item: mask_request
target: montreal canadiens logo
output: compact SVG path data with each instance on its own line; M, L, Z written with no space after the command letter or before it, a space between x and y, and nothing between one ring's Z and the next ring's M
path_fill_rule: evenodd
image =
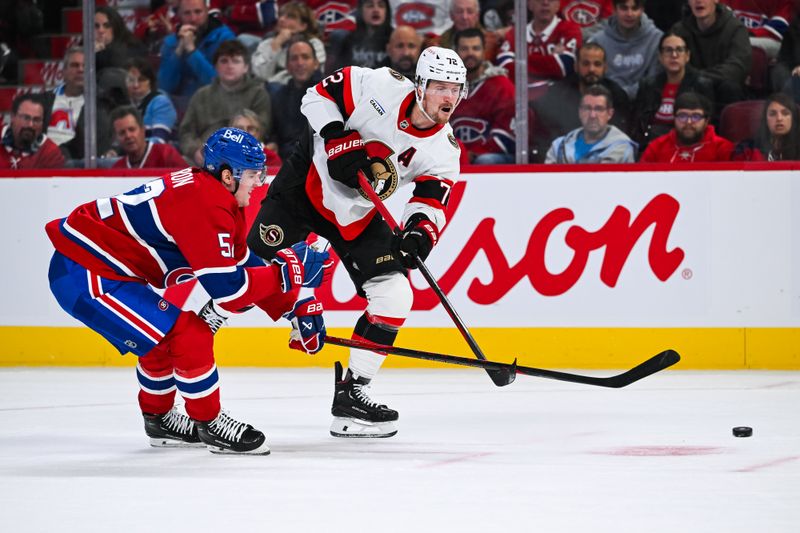
M166 311L170 306L169 302L163 299L161 299L158 303L158 308L162 311Z
M164 287L171 287L195 279L194 271L190 268L186 267L179 267L167 273L164 278Z
M284 239L284 232L280 226L274 224L266 226L262 224L259 224L259 234L262 241L269 246L276 246L282 243Z

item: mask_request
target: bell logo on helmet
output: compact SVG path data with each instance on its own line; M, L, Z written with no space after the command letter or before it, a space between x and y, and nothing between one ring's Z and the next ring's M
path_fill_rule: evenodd
M235 141L239 143L243 143L244 139L244 135L241 133L236 133L230 129L226 129L223 134L223 138L227 138Z

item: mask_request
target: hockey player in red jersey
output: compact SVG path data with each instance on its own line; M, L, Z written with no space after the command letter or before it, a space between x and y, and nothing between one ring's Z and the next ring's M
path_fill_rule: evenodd
M121 353L132 352L139 357L136 373L140 385L139 402L152 446L206 446L215 453L266 454L270 452L263 433L229 416L220 406L218 375L213 352L213 334L227 316L257 305L274 320L284 316L293 324L290 346L313 354L322 348L325 333L321 304L312 298L296 301L300 286L316 287L321 283L325 267L330 265L327 252L315 252L302 243L278 251L269 266L247 249L244 209L254 188L264 183L264 153L260 143L245 131L224 127L211 135L204 146L204 169L188 168L165 175L128 192L81 205L67 217L49 222L45 228L56 249L49 270L50 287L59 304L70 314L109 340ZM170 286L196 277L212 299L198 314L176 308L151 289ZM176 389L184 399L188 418L173 407Z
M406 269L415 267L414 255L426 259L445 224L445 208L451 188L459 173L459 146L447 121L466 93L466 70L455 51L432 46L423 51L417 63L415 84L391 68L368 69L348 66L328 76L306 92L301 109L314 132L303 138L274 179L248 236L248 244L255 253L269 260L287 242L302 240L312 231L328 239L348 271L360 295L367 298L367 307L354 328L353 337L391 346L411 307L413 297ZM354 349L350 351L349 369L343 377L341 364L337 363L331 434L338 437L388 437L396 433L397 412L370 399L366 387L382 365L384 356L368 351ZM414 192L404 211L402 236L396 238L358 185L357 172L364 171L381 199L387 199L403 185L414 184Z
M527 59L528 74L536 80L561 79L573 72L576 54L582 43L581 27L570 21L561 19L557 14L560 7L560 0L527 0L528 8L533 13L533 19L526 25ZM510 79L514 79L515 48L514 43L514 28L512 27L507 33L496 62L508 71Z

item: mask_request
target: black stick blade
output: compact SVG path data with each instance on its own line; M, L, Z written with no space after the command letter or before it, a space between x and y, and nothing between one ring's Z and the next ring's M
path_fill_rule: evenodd
M512 364L502 368L494 370L487 369L488 374L496 386L501 387L511 384L516 379L517 359L515 358Z

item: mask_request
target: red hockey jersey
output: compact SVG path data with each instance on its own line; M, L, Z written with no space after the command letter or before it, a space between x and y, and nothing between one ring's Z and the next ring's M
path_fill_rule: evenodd
M460 103L452 115L450 122L456 137L463 143L470 154L477 155L488 153L500 153L513 154L515 150L515 138L513 124L515 116L515 92L513 83L496 67L489 67L483 78L469 83L469 92L467 98Z
M144 157L138 164L132 165L129 157L125 156L118 160L111 168L178 168L185 167L186 162L177 150L171 144L148 142Z
M562 79L573 72L577 50L582 44L581 28L572 22L563 20L556 15L548 26L539 35L534 32L532 22L528 24L526 37L528 57L528 73L534 77L548 79ZM512 27L505 36L505 40L497 57L497 64L507 70L509 78L514 79L514 62L515 58L514 39L514 28Z
M613 12L613 4L612 0L570 0L562 3L562 8L561 12L562 16L565 20L573 22L581 28L586 28L597 24L611 16Z
M279 269L265 266L261 260L250 253L247 246L244 210L238 206L236 199L218 180L198 168L185 168L149 182L124 194L100 199L81 205L65 218L52 221L46 225L47 234L57 250L89 270L105 278L142 282L157 288L164 288L196 277L216 303L230 312L236 312L255 302L275 320L292 307L297 291L282 293Z
M772 39L781 42L792 17L792 0L722 0L722 3L727 5L733 10L734 14L747 28L751 36Z

